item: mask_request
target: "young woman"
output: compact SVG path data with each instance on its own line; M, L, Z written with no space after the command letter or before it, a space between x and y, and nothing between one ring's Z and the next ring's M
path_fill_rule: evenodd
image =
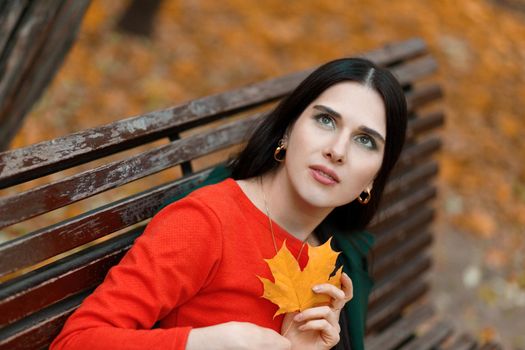
M232 177L218 184L204 187L165 208L154 217L143 234L118 265L112 268L105 280L69 319L52 345L52 349L233 349L320 349L362 347L362 340L349 339L345 314L340 311L353 296L351 279L343 274L341 290L329 284L312 285L314 292L331 296L331 305L314 307L301 312L272 317L278 307L262 297L264 287L257 276L273 279L265 259L273 258L284 242L303 267L307 261L307 241L311 246L323 243L335 232L348 233L364 229L376 211L386 180L402 149L406 126L406 102L400 85L388 71L362 59L339 59L321 66L309 76L260 123L244 150L231 165Z

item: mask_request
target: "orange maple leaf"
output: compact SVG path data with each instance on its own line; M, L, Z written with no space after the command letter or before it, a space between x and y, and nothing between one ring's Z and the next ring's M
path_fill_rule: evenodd
M257 277L262 281L264 288L263 297L280 307L273 317L280 314L289 312L302 311L308 308L326 304L330 301L330 297L324 294L317 294L313 292L312 287L318 284L329 283L339 288L341 287L341 279L342 267L340 267L334 275L330 277L335 268L336 260L339 254L333 251L330 246L331 238L324 244L316 247L308 245L308 251L309 261L302 272L297 261L288 249L285 242L281 248L273 258L269 259L265 259L269 266L275 281L275 283L265 278Z

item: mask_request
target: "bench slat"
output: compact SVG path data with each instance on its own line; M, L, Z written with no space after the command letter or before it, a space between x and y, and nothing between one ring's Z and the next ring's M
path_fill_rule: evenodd
M453 331L453 327L449 324L442 321L436 323L431 329L421 336L419 336L409 343L401 347L402 350L426 350L435 349L436 346L442 343L445 339L451 335Z
M132 196L49 227L23 236L0 245L0 254L3 258L0 267L0 276L41 261L69 250L98 238L149 218L157 211L165 200L197 186L209 173L209 169L194 176L161 186L142 194ZM433 161L410 169L397 178L392 179L386 186L384 201L388 202L389 198L435 175L437 171L437 163Z
M471 335L464 333L456 337L450 345L445 347L444 349L453 350L472 350L476 349L477 345L477 342Z
M432 221L435 216L435 210L425 204L419 204L419 203L410 209L411 216L406 217L402 217L395 222L391 222L387 227L382 227L380 231L374 231L376 238L374 246L374 254L380 256L385 253L388 253L393 247L409 238L414 230Z
M388 44L378 49L372 51L361 56L370 60L381 66L390 66L394 62L401 60L407 60L422 55L427 51L427 47L424 41L419 38L414 38L401 42Z
M417 135L436 128L442 126L444 123L444 112L434 112L425 115L421 117L416 118L411 121L411 128L407 129L407 138L413 138Z
M396 217L401 214L406 212L409 207L413 207L415 204L422 203L428 200L436 197L437 191L435 187L428 187L424 189L419 191L418 191L411 195L410 200L397 202L397 203L393 205L383 209L379 211L371 222L369 227L372 231L376 230L377 226L380 224L384 225L388 223Z
M212 131L191 136L120 161L116 161L66 178L16 195L0 199L0 207L10 208L0 212L0 228L4 227L84 199L94 195L161 171L184 162L239 143L246 138L248 132L260 115L259 113L249 118L222 126ZM45 198L44 202L41 198Z
M389 181L386 186L380 203L388 203L392 197L396 196L401 192L406 190L422 182L430 182L438 173L438 165L436 161L432 160L425 163L410 167L390 180Z
M124 150L177 133L183 125L187 127L199 122L207 122L225 115L235 113L279 99L290 91L314 69L311 69L254 84L238 89L198 99L173 107L122 120L23 148L0 153L0 189L30 180ZM362 56L377 58L376 62L381 65L385 65L402 60L407 57L414 57L424 53L426 49L425 44L420 40L410 40L368 53ZM430 73L437 67L427 59L426 61L417 61L414 68L399 68L398 74L405 84L412 81L412 76L419 77L425 72Z
M157 212L165 200L177 196L181 193L185 193L197 187L204 181L211 171L208 169L175 181L123 199L86 213L35 232L29 233L23 236L0 245L0 256L2 256L2 264L0 264L0 276L40 262L114 232L147 219Z
M380 334L375 334L370 336L365 339L365 348L369 350L383 350L394 349L412 335L417 326L429 319L434 315L434 310L430 305L425 304L407 315Z
M22 13L26 10L30 0L20 0L18 1L4 1L0 3L0 52L4 52L6 45L17 25L20 17ZM4 64L8 62L0 62L0 70L4 71L5 67Z
M480 348L480 350L501 350L503 349L501 345L493 342L489 342L485 344L483 344Z
M23 310L27 308L27 313L34 312L45 305L67 297L71 293L94 287L97 280L101 281L107 270L96 267L97 263L109 267L104 258L113 259L111 249L121 250L131 245L132 239L125 236L120 236L114 239L107 241L66 258L67 263L62 260L19 277L5 283L0 291L0 307L3 311L0 315L0 325L6 322L12 322L26 315ZM418 191L417 187L414 192L409 190L409 194L398 200L412 202L414 206L421 206L421 202L415 201L411 197L422 198L420 192L429 192L429 186L423 186ZM99 275L92 274L89 280L84 278L86 274L82 269L93 269L93 271L99 271ZM392 254L403 254L407 256L411 251L402 250L392 250ZM61 281L80 280L68 287L64 287L68 282ZM19 308L19 306L25 299L28 303L25 307ZM413 245L407 245L408 240L401 242L410 249ZM406 230L406 226L399 225L400 229ZM408 204L403 207L411 208ZM391 260L397 260L394 256ZM103 260L99 255L102 254ZM79 277L75 277L78 273Z
M443 93L442 89L438 84L432 83L424 83L426 84L419 85L415 88L405 93L407 101L407 108L409 113L414 111L417 108L425 105L433 101L438 100L443 97Z
M414 253L412 256L408 256L406 262L400 266L398 266L387 274L375 279L380 285L385 284L384 290L379 289L376 294L376 288L374 288L368 306L369 310L378 310L383 309L388 301L396 298L404 294L408 284L409 285L423 281L426 277L430 267L425 265L424 266L424 260L420 260L421 254ZM387 286L387 282L390 278L389 274L399 274L402 269L406 268L409 263L417 264L418 263L423 263L413 269L421 271L421 274L409 276L407 271L405 275L400 275L408 281L403 285L396 281ZM382 317L392 320L398 317L400 315L396 312L389 315L386 312ZM407 301L410 304L414 301Z
M401 84L402 85L410 84L417 80L421 79L429 75L437 70L437 62L433 57L429 56L422 56L424 57L417 58L413 60L408 63L392 69L391 70Z
M19 323L0 329L0 350L24 350L47 349L53 340L58 334L62 328L66 320L91 291L86 292L66 300L59 304L44 310L37 314L33 315Z
M367 333L379 332L399 318L404 308L413 303L428 292L431 288L427 282L420 280L418 280L406 287L403 293L397 294L387 299L380 305L378 305L368 311L366 326Z
M375 279L380 279L398 269L410 257L415 255L419 252L430 246L433 240L431 233L424 231L415 233L414 237L398 246L390 253L377 259L373 266L373 270L372 274Z
M399 170L413 165L417 162L431 154L441 149L442 145L442 140L438 137L430 137L425 140L415 145L410 145L405 148L401 157L400 157L393 170L391 176L396 176L399 172Z
M188 137L120 161L116 161L94 169L85 171L58 181L29 190L16 195L0 198L0 208L7 208L10 210L0 210L0 228L8 226L89 197L107 190L117 187L176 165L200 155L204 155L216 150L222 149L241 142L247 137L247 132L261 114L257 114L249 118L227 124L213 131ZM406 167L414 165L421 157L436 151L442 146L439 138L434 137L415 145L408 146L403 152L396 168L393 172L394 177L400 167ZM45 201L39 200L46 197Z
M58 301L88 289L92 289L101 282L111 267L120 261L121 257L128 251L134 241L141 233L143 229L134 229L126 233L63 259L6 283L0 292L0 327L36 312L41 309Z
M39 322L31 322L32 326L24 328L18 324L0 330L0 350L9 349L34 349L36 344L41 344L41 346L47 346L58 333L66 319L78 306L81 302L90 292L78 295L71 299L68 299L51 307L53 311L43 310L54 316L48 318L36 315L42 317ZM390 301L389 308L396 311L401 309L412 300L422 295L429 287L421 283L417 283L410 286L401 298ZM372 331L377 323L384 322L384 318L380 317L386 315L388 318L388 313L371 310L369 319L373 319L367 323L367 328ZM373 349L390 349L386 348L371 347ZM58 312L54 309L60 308ZM413 322L417 325L419 322ZM369 342L367 341L367 350ZM407 320L404 317L403 321Z
M431 260L428 254L423 253L416 256L416 257L406 262L397 270L390 275L386 275L381 279L375 281L375 285L369 299L369 305L373 305L380 302L389 295L397 292L415 278L419 277L424 273L429 270L432 264Z

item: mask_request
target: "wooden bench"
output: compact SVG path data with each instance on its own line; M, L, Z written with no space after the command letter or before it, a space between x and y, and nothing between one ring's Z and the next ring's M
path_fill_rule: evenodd
M146 114L0 154L0 187L5 194L0 198L0 228L28 225L39 228L0 245L0 340L0 349L35 349L47 347L58 333L66 319L103 279L109 268L117 263L143 229L147 220L170 198L199 186L214 165L224 160L231 149L244 141L255 120L277 100L293 89L310 71L303 71L250 85L242 88L194 100L168 109ZM437 192L433 179L438 171L438 164L432 157L441 147L440 137L430 132L443 124L444 116L435 103L442 95L440 86L428 78L437 66L422 40L414 39L387 46L362 55L394 71L404 87L409 105L408 141L398 164L387 186L380 212L369 228L377 236L373 254L373 276L376 281L369 303L366 349L427 349L440 347L448 349L474 349L476 341L466 335L455 336L449 323L437 320L427 296L430 287L427 276L433 262L429 251L433 238L432 222L435 214L432 204ZM144 178L136 186L129 183ZM98 198L107 190L110 196Z

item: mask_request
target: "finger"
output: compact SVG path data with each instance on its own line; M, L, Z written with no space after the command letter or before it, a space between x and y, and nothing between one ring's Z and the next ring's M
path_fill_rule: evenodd
M313 320L320 319L326 319L332 326L338 325L339 319L338 314L331 308L327 306L322 306L318 307L315 307L307 309L295 315L293 320L296 322L300 322Z
M342 274L341 281L342 289L345 295L346 302L352 299L353 297L353 284L351 279L347 274L343 272Z
M314 290L316 293L320 293L325 294L331 297L332 299L331 303L333 308L338 310L342 309L347 301L345 292L342 290L332 285L328 284L317 285Z
M327 294L333 299L332 303L332 307L338 310L342 309L347 302L352 299L353 295L353 286L352 282L350 278L347 274L343 272L341 279L341 284L342 290L328 283L317 285L313 287L313 291L317 293Z
M325 294L336 300L344 300L345 296L345 292L342 290L333 285L326 283L322 284L320 284L313 287L312 289L315 293L320 294Z
M340 328L338 325L337 327L332 325L324 319L319 320L313 320L308 322L298 327L299 330L304 331L317 331L321 332L321 336L324 342L329 345L332 346L338 343L339 339Z
M339 299L335 299L332 301L332 305L334 309L339 310L343 309L343 308L347 302L351 300L353 297L353 285L351 280L349 276L345 273L343 273L341 279L341 286L344 296L343 300Z

